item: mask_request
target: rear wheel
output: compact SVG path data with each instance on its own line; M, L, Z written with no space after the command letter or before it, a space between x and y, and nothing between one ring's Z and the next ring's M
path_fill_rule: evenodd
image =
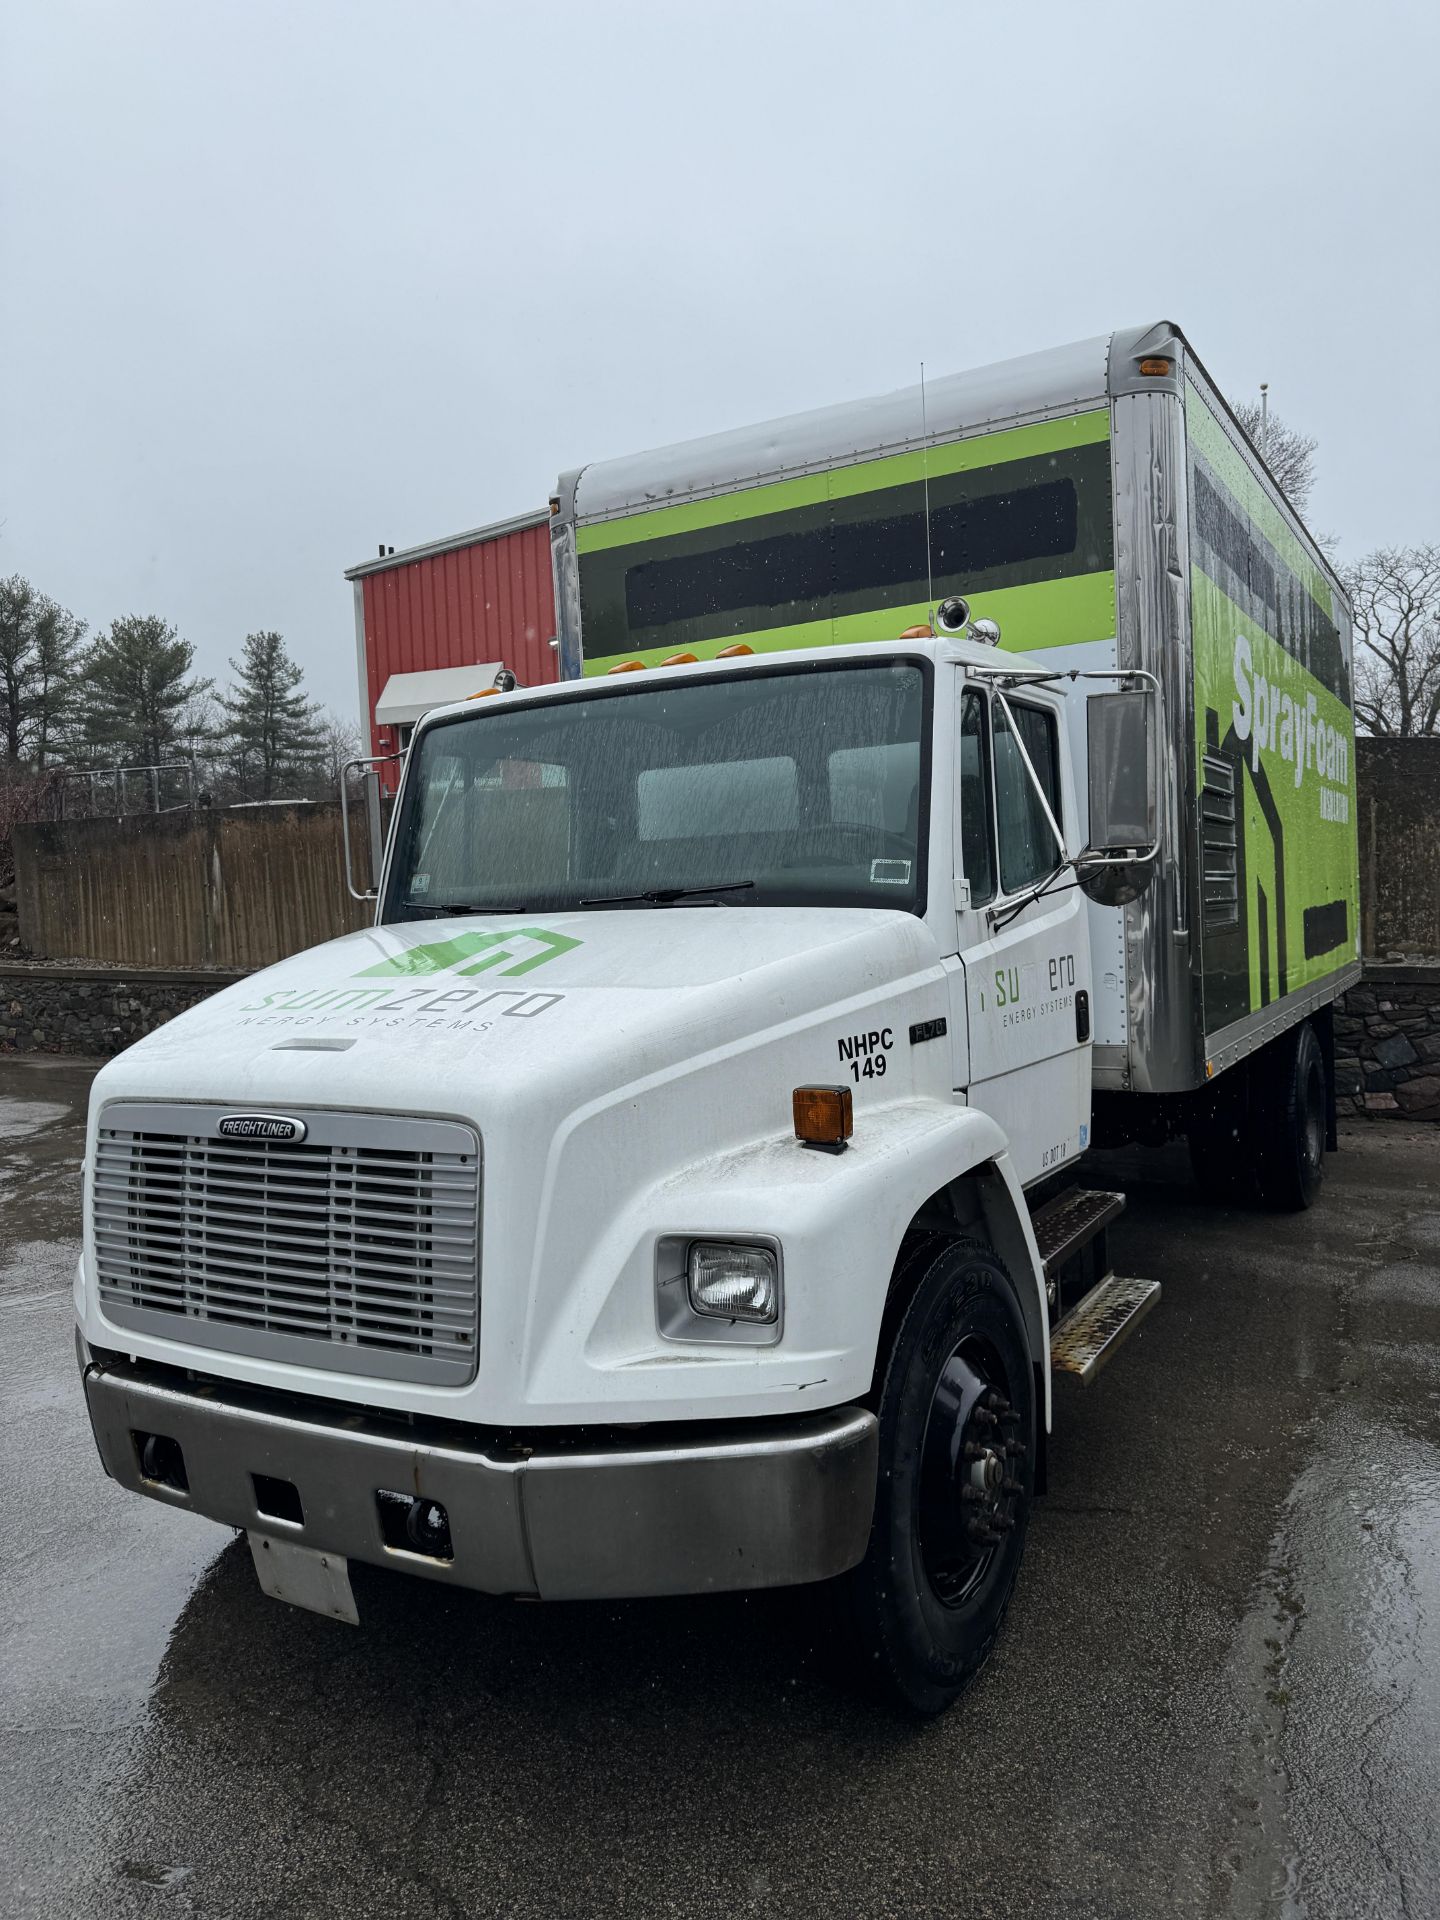
M845 1582L862 1651L882 1692L913 1712L930 1716L948 1707L980 1669L995 1643L1018 1573L1034 1486L1035 1436L1034 1375L1019 1297L1006 1269L988 1248L969 1242L950 1242L928 1263L896 1330L879 1382L880 1459L875 1517L866 1558Z
M1257 1174L1261 1199L1276 1211L1300 1211L1312 1205L1322 1184L1327 1112L1327 1088L1323 1053L1312 1025L1306 1021L1270 1048L1269 1070L1258 1105Z

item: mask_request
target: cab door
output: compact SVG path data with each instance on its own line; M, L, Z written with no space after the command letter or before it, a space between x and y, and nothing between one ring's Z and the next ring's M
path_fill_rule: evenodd
M1084 904L1036 789L1037 782L1072 854L1077 832L1066 737L1056 701L1037 692L1007 691L1003 700L984 682L961 680L958 688L955 846L964 886L957 888L959 964L951 977L952 1013L967 1024L969 1047L968 1102L991 1114L1004 1127L1021 1182L1030 1183L1057 1170L1088 1145L1090 1110L1090 962ZM1036 778L1032 781L1021 752L1022 741Z

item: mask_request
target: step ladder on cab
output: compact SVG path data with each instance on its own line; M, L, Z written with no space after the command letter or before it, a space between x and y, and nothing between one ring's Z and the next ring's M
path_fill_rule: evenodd
M1123 1193L1071 1187L1042 1201L1032 1215L1032 1225L1043 1264L1051 1322L1050 1351L1052 1375L1088 1385L1159 1300L1161 1289L1159 1282L1115 1275L1108 1260L1108 1229L1127 1204Z

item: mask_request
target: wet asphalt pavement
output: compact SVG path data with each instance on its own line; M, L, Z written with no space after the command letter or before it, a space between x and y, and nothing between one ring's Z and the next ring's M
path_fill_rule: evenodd
M85 1066L10 1058L0 1061L0 1906L4 1916L895 1915L1440 1915L1440 1130L1384 1124L1348 1132L1318 1209L1289 1220L1207 1208L1186 1181L1183 1154L1095 1161L1132 1194L1113 1246L1119 1269L1161 1278L1165 1299L1095 1388L1066 1394L1016 1599L996 1656L966 1699L941 1721L918 1727L879 1715L833 1673L810 1595L557 1607L496 1602L357 1567L358 1631L263 1598L242 1537L119 1492L103 1477L86 1426L71 1342Z

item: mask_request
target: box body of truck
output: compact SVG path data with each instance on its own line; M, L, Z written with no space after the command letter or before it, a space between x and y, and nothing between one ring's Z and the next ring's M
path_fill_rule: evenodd
M1015 647L1059 669L1144 668L1160 682L1163 712L1160 793L1161 856L1151 885L1130 905L1088 907L1095 968L1093 1074L1096 1091L1181 1096L1206 1084L1339 994L1358 977L1359 919L1350 615L1342 585L1250 445L1179 328L1166 323L1112 334L883 396L567 473L551 506L562 673L572 677L686 653L704 660L740 643L758 652L883 639L931 618L941 597L959 593ZM1085 705L1072 702L1072 748L1086 767Z

